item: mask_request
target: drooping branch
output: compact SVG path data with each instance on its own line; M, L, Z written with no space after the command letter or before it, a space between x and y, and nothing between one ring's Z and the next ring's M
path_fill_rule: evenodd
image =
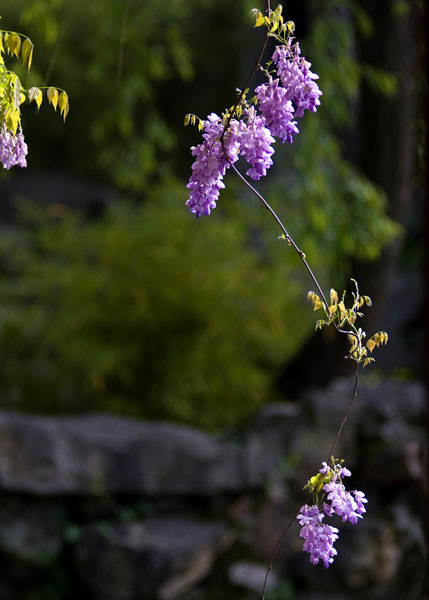
M311 502L301 507L299 514L291 519L281 534L272 552L263 585L262 596L263 600L269 573L282 541L296 518L300 523L305 551L311 554L311 563L317 563L321 558L326 568L333 562L336 551L333 547L339 529L321 521L326 516L339 515L355 524L365 511L364 505L367 501L362 491L347 491L341 479L352 474L333 455L357 396L359 363L368 364L373 360L369 355L375 347L387 342L388 337L385 332L377 332L364 344L365 332L354 323L362 315L361 308L364 304L371 305L370 297L360 295L357 282L352 280L355 286L353 306L345 307L345 291L341 298L333 288L329 292L329 303L303 252L291 236L280 218L264 197L246 178L234 164L241 152L251 166L246 175L256 180L265 175L271 163L272 144L278 136L282 142L292 140L292 134L299 133L292 116L302 117L305 109L314 112L319 103L318 96L322 94L317 85L311 81L318 76L309 70L310 64L301 56L298 41L291 46L290 35L294 29L293 22L283 23L280 6L272 13L269 0L266 4L267 17L255 8L256 26L265 25L267 29L261 50L235 105L224 113L223 119L212 113L205 122L199 119L199 129L204 131L204 142L191 150L196 158L188 187L192 190L187 204L196 216L208 215L215 206L227 166L231 167L235 173L258 199L276 222L282 233L280 237L290 245L299 256L318 293L310 291L308 295L313 304L314 310L323 309L326 318L316 321L316 328L332 324L340 334L347 335L350 348L345 358L355 361L355 380L352 398L338 429L327 461L315 476L310 479L305 487L310 493ZM280 42L272 56L279 78L273 81L271 73L260 65L270 35ZM255 88L256 96L249 102L245 101L248 87L258 68L267 73L268 83ZM197 122L194 115L186 115L185 124ZM258 104L260 115L254 110L253 103ZM245 119L239 121L244 110Z

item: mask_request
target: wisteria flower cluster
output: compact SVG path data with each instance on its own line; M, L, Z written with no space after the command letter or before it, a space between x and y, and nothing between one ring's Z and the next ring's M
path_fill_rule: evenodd
M255 89L255 96L247 103L243 94L240 106L236 106L232 112L226 111L221 118L213 112L205 121L199 120L199 127L203 132L204 141L197 146L191 148L195 160L192 166L192 174L187 187L190 191L189 198L186 203L192 213L198 217L209 214L216 206L220 191L224 187L223 178L228 168L242 156L251 167L245 172L252 180L258 180L265 175L272 164L273 144L278 137L283 142L293 143L293 137L300 132L295 119L303 116L306 109L313 113L320 104L319 98L322 93L315 81L319 76L310 71L311 64L302 57L298 42L292 45L289 37L285 43L276 47L270 65L276 65L276 72L265 69L268 81ZM188 114L185 118L185 124L196 122L196 117ZM241 118L236 118L239 112Z
M348 521L355 525L366 511L364 504L368 502L363 492L355 490L350 492L346 490L343 479L351 475L350 471L339 462L332 460L332 468L324 461L318 474L310 479L305 489L309 489L315 501L313 505L303 505L297 518L301 527L300 535L304 540L303 550L310 554L310 563L317 564L321 559L326 569L333 562L337 552L333 544L338 538L339 529L322 522L325 517L331 517L337 514L343 521ZM319 493L322 493L322 500L319 500Z
M15 134L8 130L5 124L3 124L0 130L0 161L5 169L9 170L12 166L27 167L26 157L28 150L27 144L25 142L23 133L20 127Z
M286 91L288 96L296 106L295 117L303 117L305 109L315 113L320 103L319 95L323 95L314 79L318 79L318 75L311 72L310 68L311 64L305 58L300 56L301 52L299 42L296 42L292 48L289 43L283 46L277 46L273 54L272 58L277 67L277 71L283 86Z

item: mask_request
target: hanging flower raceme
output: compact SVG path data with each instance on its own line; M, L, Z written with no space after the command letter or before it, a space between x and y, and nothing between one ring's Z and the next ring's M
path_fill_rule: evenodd
M228 111L221 117L213 113L204 121L199 120L199 127L203 132L204 142L190 149L195 159L192 168L192 174L187 186L190 192L186 205L195 216L209 215L216 206L220 191L224 186L223 178L230 165L237 161L240 155L249 163L250 167L245 173L253 180L258 180L265 175L273 163L272 158L275 138L292 143L295 135L299 133L295 118L303 116L305 109L314 112L320 103L319 97L322 93L314 81L318 76L310 71L310 65L300 54L299 44L290 45L290 40L287 36L288 27L283 24L284 37L279 41L284 41L283 45L277 46L272 58L277 67L278 78L273 79L268 73L268 82L260 85L255 89L255 96L250 102L246 101L247 90L241 94L238 102L232 112ZM198 122L195 115L186 115L185 124ZM257 26L266 22L258 10ZM278 11L271 14L277 19L282 15Z
M5 169L9 170L12 166L27 167L26 157L28 150L27 144L25 143L23 134L21 128L19 128L16 134L15 134L8 130L5 124L3 124L0 129L0 161Z
M187 186L190 191L190 195L186 204L196 216L208 215L216 206L220 191L224 187L223 178L231 163L236 162L240 153L252 167L245 173L256 181L266 174L267 170L273 163L271 157L274 151L271 145L275 141L265 123L265 118L257 114L255 108L251 107L244 112L248 121L232 119L224 136L224 121L217 115L212 113L203 124L203 134L204 142L192 148L192 153L195 158L192 168L192 174Z
M275 150L271 146L275 141L270 131L266 125L264 116L258 116L254 107L250 107L246 112L248 119L247 126L243 131L240 138L240 147L241 153L249 164L251 165L251 169L247 170L246 174L254 180L258 180L263 176L265 176L267 171L273 163L271 157Z
M195 158L192 168L193 173L187 186L190 191L190 195L186 204L196 216L207 215L214 209L221 189L224 188L223 177L230 164L225 156L221 140L224 125L222 119L213 112L203 124L204 130L203 137L205 141L192 149L192 154ZM228 133L224 137L225 148L229 161L233 162L237 161L239 150L239 138L242 128L238 121L232 119Z
M351 475L349 470L333 459L332 467L323 462L318 474L310 479L305 489L309 489L316 503L311 506L305 505L301 508L300 513L297 517L301 527L300 537L304 537L303 551L310 553L310 563L315 564L322 560L326 569L332 563L337 552L332 545L338 537L338 529L321 522L326 517L340 516L343 522L348 521L355 525L366 511L364 504L368 502L363 492L355 490L350 492L346 490L343 479ZM322 499L318 498L322 492Z
M311 63L305 60L305 58L300 56L301 52L297 41L292 48L289 44L281 46L277 46L273 54L272 59L277 69L282 85L286 90L287 97L295 104L295 117L303 117L305 109L315 113L320 103L319 97L323 94L315 81L319 76L310 70Z
M279 137L283 144L286 140L291 144L293 141L293 136L300 132L296 125L296 121L293 121L294 109L290 100L287 94L287 90L279 85L279 79L274 80L270 79L269 83L258 86L255 90L259 108L265 120L266 125L273 136Z
M300 537L304 538L304 542L303 551L310 553L310 563L317 564L321 559L326 569L332 563L337 552L333 545L338 538L338 529L322 522L325 516L316 505L311 506L305 505L300 509L300 513L297 517L301 527Z

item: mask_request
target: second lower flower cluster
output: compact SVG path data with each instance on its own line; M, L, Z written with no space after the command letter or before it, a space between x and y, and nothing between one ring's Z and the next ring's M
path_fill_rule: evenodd
M366 511L364 504L368 502L364 493L360 491L347 491L343 482L344 477L350 476L351 472L339 462L332 460L332 467L323 462L318 474L310 479L304 489L309 489L312 497L315 502L313 505L303 505L297 517L301 528L300 535L304 540L303 550L310 554L310 563L317 564L321 559L326 569L333 561L338 552L333 546L338 537L339 529L323 522L326 517L340 516L343 522L348 521L355 525Z

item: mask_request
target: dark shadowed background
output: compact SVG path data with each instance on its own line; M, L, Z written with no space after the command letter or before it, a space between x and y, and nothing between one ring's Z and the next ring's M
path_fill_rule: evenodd
M329 330L313 334L317 317L306 297L313 284L292 249L278 239L279 230L248 190L230 172L213 215L196 220L184 207L192 157L188 147L200 143L198 128L184 128L183 116L190 111L203 118L232 105L262 45L263 30L253 28L249 0L172 0L165 2L130 0L17 0L1 3L2 28L27 33L35 44L32 72L8 58L25 86L56 85L68 91L71 109L65 124L48 104L23 106L23 128L29 151L27 168L0 173L0 487L4 511L0 512L1 600L64 600L76 596L105 600L255 598L262 585L264 566L285 522L304 501L301 488L325 458L354 388L343 339ZM423 182L423 3L416 0L330 0L290 1L284 7L285 18L294 20L302 51L319 75L323 103L316 114L305 114L293 145L276 143L275 164L259 186L305 254L325 291L351 289L351 276L374 302L361 325L370 334L382 328L390 334L388 346L374 353L376 363L364 371L361 405L344 434L343 455L370 499L367 518L344 534L337 563L328 570L308 566L295 529L286 540L268 600L365 598L419 600L423 593L423 429L422 290L421 277Z

